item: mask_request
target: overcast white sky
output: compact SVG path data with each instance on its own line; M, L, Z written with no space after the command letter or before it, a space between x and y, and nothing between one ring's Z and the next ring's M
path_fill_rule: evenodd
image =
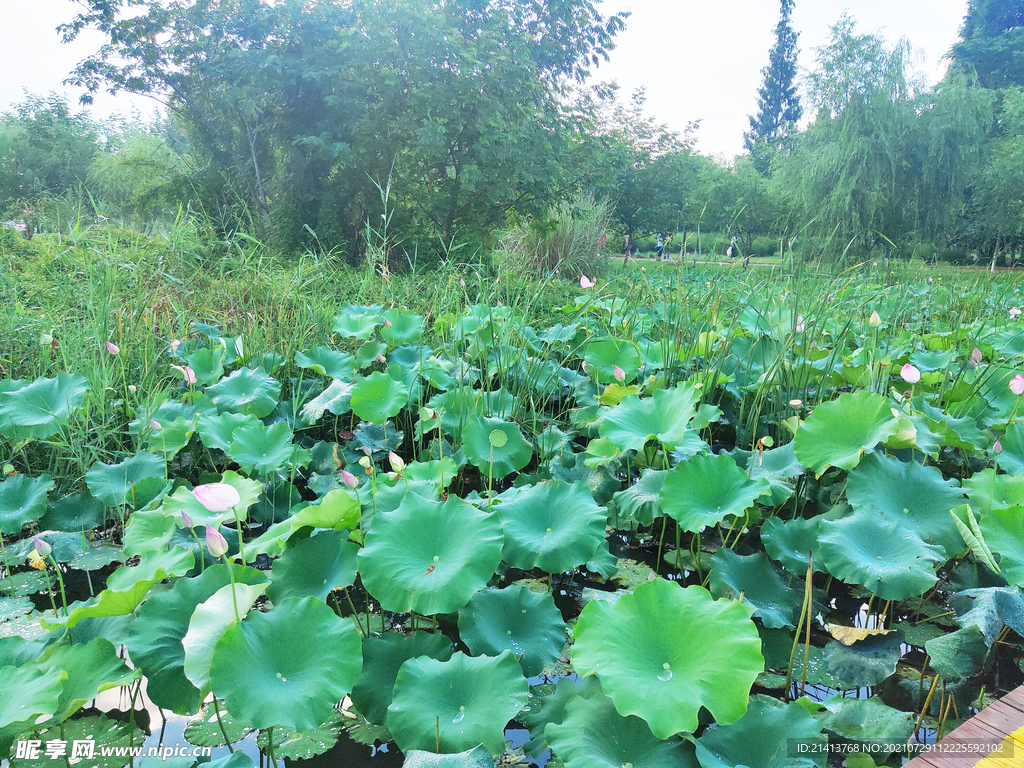
M756 96L778 18L779 0L605 0L604 11L633 10L626 31L620 36L611 61L597 72L601 79L616 80L627 93L640 86L647 87L649 111L671 127L682 130L690 120L701 119L698 148L705 153L732 155L741 150L747 115L756 110ZM941 78L945 66L941 59L955 40L968 0L797 0L793 23L800 35L801 64L807 68L813 64L813 48L827 42L829 28L847 8L865 31L879 32L892 41L905 36L924 53L921 68L933 81ZM66 91L76 100L79 92L60 85L75 64L95 50L103 40L98 36L85 35L73 45L62 45L55 27L75 15L77 6L72 0L0 0L4 20L0 43L0 110L21 99L23 90L41 94L54 90ZM154 108L153 101L100 97L95 108L100 114L137 109L148 115Z

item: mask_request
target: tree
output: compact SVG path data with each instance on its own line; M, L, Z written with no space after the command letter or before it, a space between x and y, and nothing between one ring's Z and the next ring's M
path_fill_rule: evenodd
M770 51L769 65L762 70L764 80L758 94L758 114L749 118L750 129L744 136L745 147L755 159L755 165L760 173L767 174L772 158L787 147L803 112L796 85L797 58L798 54L797 43L798 35L792 27L791 16L795 0L781 0L781 15L775 31L776 39Z
M955 68L975 72L982 86L989 89L999 89L1007 87L1024 85L1024 0L970 0L958 43L951 50Z

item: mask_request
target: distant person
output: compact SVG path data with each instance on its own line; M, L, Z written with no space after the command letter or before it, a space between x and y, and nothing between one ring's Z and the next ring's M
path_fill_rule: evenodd
M657 238L656 253L656 257L658 261L662 260L663 253L664 249L664 242L662 234L658 232Z
M664 261L671 261L669 249L672 239L673 235L670 235L664 243L662 248L663 258Z
M632 248L631 237L628 233L624 240L623 255L628 256L631 252Z

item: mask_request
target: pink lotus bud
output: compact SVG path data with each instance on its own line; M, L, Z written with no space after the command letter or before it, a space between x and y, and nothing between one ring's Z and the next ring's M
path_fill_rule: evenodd
M388 362L383 354L379 354L377 359L381 362L386 364Z
M213 483L197 486L193 492L196 498L208 511L216 513L225 512L231 509L241 502L239 492L232 486L225 483Z
M401 473L405 469L406 465L404 461L392 450L389 454L389 461L392 468L395 472Z
M115 344L109 341L107 341L105 346L108 353L115 356L119 354L119 347Z
M1017 374L1009 383L1009 388L1015 395L1020 396L1024 393L1024 376Z
M183 527L190 529L194 527L193 521L187 513L183 511L181 514Z
M613 369L614 378L620 383L624 383L626 378L625 373L623 369L616 364Z
M871 328L878 328L881 324L882 321L880 316L877 311L872 311L868 323Z
M170 367L181 372L188 384L194 384L198 381L194 370L187 366L183 366L171 365Z
M358 486L358 480L355 475L345 470L341 470L340 475L344 485L351 490L355 490Z
M1000 441L997 437L992 449L994 454L997 455L1001 454L1003 449Z
M206 525L206 538L207 548L214 557L221 557L227 554L229 547L227 541L221 533L212 526Z
M1012 320L1019 316L1023 312L1017 307L1012 307L1009 311L1009 315Z
M983 358L982 352L975 346L971 355L971 360L976 364L981 363Z
M162 429L162 425L155 419L151 419L150 424L151 428L155 431L159 431Z
M176 353L182 342L177 339L173 339L170 343L170 348L173 353Z
M900 374L904 381L912 385L918 383L921 378L921 371L909 363L904 365L901 370Z
M34 537L32 542L34 548L38 555L42 558L49 556L52 550L50 544L38 537Z
M581 275L580 282L581 287L585 289L589 289L594 287L597 283L590 279L585 275Z
M389 328L393 327L391 321L385 318L384 323L385 327Z

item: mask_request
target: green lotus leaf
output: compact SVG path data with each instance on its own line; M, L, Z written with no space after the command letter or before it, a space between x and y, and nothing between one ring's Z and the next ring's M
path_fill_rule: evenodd
M196 430L195 420L179 417L172 422L162 425L161 429L151 431L145 442L147 450L163 454L164 459L168 460L174 457L188 444Z
M778 506L790 499L795 491L795 480L806 471L804 466L796 459L794 444L790 442L780 447L756 453L751 467L751 453L737 449L729 453L740 467L749 472L752 478L765 478L771 486L771 506Z
M821 660L831 677L835 687L844 690L851 690L863 687L879 685L883 680L894 673L898 662L903 654L902 645L904 641L902 634L897 632L885 635L869 636L848 646L835 640L829 642L823 649Z
M351 396L354 388L353 384L347 383L339 379L333 379L329 385L318 395L303 406L301 413L302 419L311 424L317 422L327 411L339 417L351 411Z
M234 432L241 427L250 426L259 423L259 419L254 415L248 413L238 414L227 412L216 415L204 414L199 415L197 429L205 447L218 449L226 453L234 440Z
M60 373L53 379L39 378L28 385L14 390L0 391L0 435L12 441L49 438L60 431L74 413L83 407L90 387L88 382L83 376Z
M1024 507L1024 475L995 474L993 468L988 468L974 474L963 482L964 490L970 498L972 507L982 518L991 510L1003 510L1018 507Z
M0 597L0 622L18 619L31 613L34 609L34 605L30 599L26 597L16 597L8 598ZM9 638L0 638L0 666L6 666L9 662L5 659L3 649L3 642L6 640L21 640L20 636L16 636ZM21 664L13 664L17 667Z
M730 514L742 518L746 509L754 505L755 501L770 490L770 485L764 478L750 479L729 455L712 456L701 454L692 457L669 470L660 494L660 504L665 513L677 521L684 530L695 532L706 526L714 526Z
M667 470L654 470L649 468L644 470L639 479L628 488L613 495L612 506L620 514L619 524L633 519L638 525L651 525L656 518L664 515L663 511L660 505L660 495L667 474Z
M696 415L701 393L688 381L669 389L660 389L651 397L628 396L606 412L600 427L600 436L610 439L621 451L633 450L641 451L649 440L655 440L671 449L681 445L686 438L687 432L694 429L691 423Z
M335 712L331 720L315 729L303 732L278 728L273 731L273 754L276 759L290 762L308 760L329 751L336 745L349 722L341 713ZM270 740L268 731L259 731L255 742L265 754L269 754Z
M124 593L141 581L153 582L172 577L185 575L195 567L195 558L192 552L182 546L176 546L169 550L153 550L143 553L138 564L131 566L123 566L110 575L107 580L108 589Z
M87 643L51 646L39 665L41 669L62 671L67 678L63 681L61 694L54 716L57 721L62 722L72 716L102 691L127 685L141 676L140 671L130 669L118 655L114 645L106 639L96 638Z
M379 601L385 610L400 612L415 611L424 615L453 612L465 605L473 594L486 586L501 560L502 536L501 526L496 516L481 512L463 500L453 496L444 502L431 501L409 492L394 512L387 514L378 513L357 559L363 585Z
M223 703L218 701L215 708L212 702L203 706L196 717L187 724L184 731L184 737L190 744L214 748L222 747L239 742L254 731L251 725L236 718L224 708ZM242 754L237 750L234 754Z
M303 507L299 512L292 517L271 526L258 539L246 544L246 554L265 554L279 557L286 550L288 541L295 533L303 528L318 528L339 530L355 528L360 523L361 507L358 501L352 497L346 489L335 489L324 495L319 503Z
M403 474L411 481L428 482L434 484L438 489L447 488L452 482L458 473L459 468L457 462L446 454L442 460L436 460L412 462L408 464Z
M371 337L375 329L383 323L381 316L381 307L376 305L366 306L347 304L339 310L339 314L334 317L332 324L333 331L347 337L365 340Z
M4 691L4 695L0 698L0 728L16 723L35 719L41 716L49 717L58 711L62 687L62 681L65 676L63 669L53 668L45 668L37 664L28 664L20 667L6 666L0 668L0 690Z
M281 394L281 384L262 369L241 368L207 389L206 393L216 405L219 411L237 414L251 414L259 418L263 418L273 412L276 407Z
M354 377L355 359L353 355L326 347L319 346L314 348L308 353L296 352L295 357L296 365L302 369L309 369L322 376L351 383Z
M34 539L38 538L51 546L50 556L59 563L67 563L82 555L89 545L89 540L80 533L75 533L48 531L44 531L32 538L26 538L7 546L7 551L8 562L27 559L35 548Z
M762 542L768 555L779 562L791 573L805 575L808 566L811 552L816 549L821 515L810 518L796 518L785 522L778 517L766 519L762 524L760 532ZM816 571L822 570L820 558L816 558L814 565Z
M527 728L532 738L523 746L526 754L538 758L547 747L545 732L546 726L550 723L559 724L563 722L565 705L575 697L589 698L603 695L599 680L594 675L584 678L574 677L560 677L555 685L545 684L533 687L531 691L531 705L517 717Z
M529 678L540 674L545 667L557 660L566 642L565 623L549 592L535 593L525 586L513 584L503 589L490 588L478 592L459 612L459 636L474 655L498 656L504 650L510 650L521 664L525 676Z
M277 422L268 427L261 423L238 428L233 435L234 440L227 454L233 459L247 472L255 472L261 474L267 474L285 465L293 455L293 433L286 422Z
M245 617L258 598L267 590L267 583L252 584L229 584L221 588L206 600L197 606L189 621L188 630L181 641L184 652L183 671L188 680L199 690L205 694L210 688L210 670L216 645L230 627Z
M388 708L391 704L395 681L402 666L409 658L428 657L445 662L452 657L452 641L442 634L419 631L409 636L391 631L379 637L370 637L363 641L363 666L361 674L351 693L352 701L359 712L371 723L378 725L387 725Z
M188 365L194 373L198 384L205 386L215 384L224 374L224 368L225 348L219 346L197 349L188 355Z
M362 662L359 632L352 621L341 619L322 602L310 597L282 601L267 613L255 612L228 630L215 647L210 674L213 692L222 699L229 710L259 729L281 726L299 731L309 731L329 721L334 708L351 690L359 675Z
M621 768L627 764L637 768L698 768L692 746L678 739L663 740L655 737L647 723L639 717L620 715L609 696L597 695L589 698L576 696L565 705L562 723L550 723L545 730L546 738L553 751L567 768Z
M1024 474L1024 423L1017 421L1008 425L1004 433L1000 438L1002 450L998 457L999 467L1014 475Z
M964 543L949 512L964 503L963 492L952 480L944 480L940 471L933 467L927 467L915 462L905 462L873 454L866 457L849 473L846 491L848 500L855 510L866 509L878 511L903 526L913 527L925 542L941 546L948 560L963 551Z
M202 700L200 691L189 681L184 672L185 653L182 642L189 628L190 620L197 607L213 596L217 591L231 583L226 565L209 566L199 577L178 579L169 590L155 593L139 610L129 629L128 649L134 664L144 671L147 678L147 694L156 705L179 714L197 712ZM236 584L266 584L267 575L253 568L232 566Z
M976 626L969 626L925 642L925 648L930 657L930 665L943 679L951 682L968 678L980 672L989 651L983 632Z
M14 475L0 482L0 534L19 534L24 526L37 521L43 516L47 508L47 495L54 486L53 480L46 474L36 478L30 478L24 475Z
M537 567L549 574L566 572L578 566L586 564L603 541L607 516L606 509L597 505L587 488L579 483L567 483L561 480L550 480L523 488L512 500L502 503L497 510L504 533L504 548L502 559L514 567L529 571Z
M818 717L825 730L842 740L858 743L871 743L875 754L882 761L889 756L878 750L879 745L905 743L914 731L915 713L904 712L887 706L877 696L866 699L836 696L824 703L827 711Z
M123 551L127 557L134 557L152 551L162 551L170 543L175 531L175 522L173 517L165 513L162 507L155 510L146 510L133 512L124 528Z
M425 322L422 316L408 310L390 309L381 314L386 322L380 329L381 336L389 346L394 347L405 345L418 344L423 336Z
M94 543L80 555L67 562L70 568L82 571L94 571L116 562L123 563L126 557L121 548L108 542Z
M764 664L758 631L740 602L714 600L707 590L694 586L685 588L661 578L639 585L632 594L625 594L612 605L599 600L588 603L578 619L572 657L575 669L582 675L596 674L621 715L636 715L646 720L655 736L665 739L679 732L697 730L699 708L706 707L721 726L740 720L746 710L749 690Z
M382 424L392 417L397 415L408 402L408 391L403 385L384 373L378 371L359 379L353 387L351 394L351 408L360 419L376 424Z
M524 468L532 459L532 447L523 437L517 425L500 419L484 417L476 417L468 419L462 432L463 449L470 462L479 469L482 475L499 479Z
M697 740L697 755L703 768L734 768L749 766L761 768L825 768L827 738L821 734L822 727L803 706L796 702L785 705L769 697L756 696L750 703L747 713L738 721L730 725L710 728ZM792 742L820 748L814 757L792 756L790 751Z
M276 604L289 597L312 596L326 602L328 595L335 590L351 586L355 582L358 546L349 541L346 531L327 530L301 541L282 555L274 564L268 596Z
M126 458L119 463L111 465L96 463L86 474L86 482L91 493L108 507L116 508L127 505L135 509L140 509L152 501L163 488L166 482L166 463L163 457L147 451Z
M925 543L915 530L890 519L880 513L860 511L837 520L822 520L819 529L819 548L824 566L834 576L850 584L859 584L884 600L901 600L922 595L937 582L936 567L945 561L945 554L941 547Z
M884 397L866 390L843 394L836 400L818 405L795 433L794 450L799 461L820 476L830 465L851 471L859 462L863 454L899 432L899 420L894 417L889 403Z
M949 601L950 606L957 610L957 623L964 628L975 625L983 632L986 642L990 647L996 641L1004 626L1008 626L1020 635L1024 636L1024 592L1018 587L992 587L967 590L956 594Z
M46 512L39 521L39 527L46 530L69 531L75 531L80 532L99 527L105 522L106 518L104 504L87 492L71 494L49 504Z
M597 375L599 383L608 384L617 381L614 370L616 365L624 372L626 382L631 382L637 377L641 364L640 355L635 345L627 340L609 337L595 338L587 343L583 356L588 368L592 366Z
M411 659L403 664L396 679L392 704L388 708L388 727L402 752L411 750L438 751L448 754L462 752L482 744L494 755L501 754L505 744L504 730L507 723L527 705L529 686L512 652L506 651L496 657L469 657L457 652L447 662L423 657Z
M485 747L481 745L473 749L455 754L441 755L419 750L411 750L407 753L403 768L494 768L495 764L493 759Z
M741 556L727 548L720 548L711 559L710 591L716 597L727 597L731 599L740 599L740 595L756 609L754 613L766 628L795 627L800 614L803 599L802 592L782 578L772 566L767 556L760 552L747 556Z
M94 598L84 603L74 604L67 617L49 622L43 621L48 626L65 626L69 629L74 628L78 622L86 618L99 617L125 616L133 613L148 594L154 584L166 578L167 574L160 570L154 579L138 581L126 590L105 589Z
M199 527L208 525L217 526L235 520L235 509L240 518L245 521L249 510L259 499L262 492L262 486L258 481L248 479L230 470L225 472L217 482L229 485L238 492L240 500L234 509L221 512L211 512L198 501L192 489L182 486L164 500L160 511L163 515L170 516L177 525L183 526L182 513L188 514L195 526Z

